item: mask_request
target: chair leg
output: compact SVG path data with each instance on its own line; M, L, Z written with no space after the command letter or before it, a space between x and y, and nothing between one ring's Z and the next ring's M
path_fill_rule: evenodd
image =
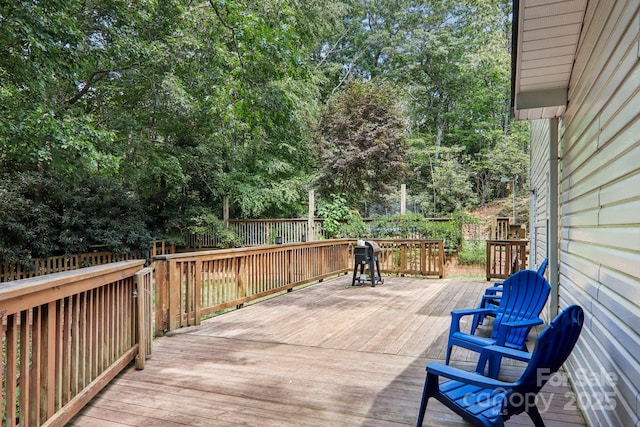
M453 346L448 345L447 348L445 360L445 364L449 365L451 353L452 352L452 348Z
M488 376L491 378L497 379L499 374L501 363L501 356L491 355L488 358L488 366L489 364L488 372Z
M423 393L417 421L416 426L417 427L422 427L424 419L429 396L426 395L426 391L423 391Z
M475 314L472 321L470 333L472 335L474 335L477 328L482 322L483 320L479 314Z
M416 427L421 427L424 421L424 419L429 397L433 395L438 389L438 376L428 373L427 374L423 390L420 407L417 420Z
M531 402L527 410L528 411L526 411L530 418L533 422L536 427L545 427L544 421L543 420L539 412L537 406L536 408L535 403Z

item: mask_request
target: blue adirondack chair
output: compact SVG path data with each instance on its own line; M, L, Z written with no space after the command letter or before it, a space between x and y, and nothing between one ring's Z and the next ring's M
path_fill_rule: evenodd
M486 289L478 306L478 308L482 308L495 307L499 306L503 288L503 282L496 282L493 286ZM471 334L474 334L478 326L483 323L484 318L492 314L476 314L473 319L471 329ZM544 276L548 263L548 258L545 258L536 271L540 275Z
M417 423L418 427L422 426L429 397L433 397L472 424L478 426L504 426L504 422L513 416L526 412L537 427L544 427L544 422L535 404L536 396L552 374L558 371L573 349L582 329L584 314L582 308L573 304L559 314L537 338L533 352L528 353L497 346L484 347L476 372L470 372L436 362L428 364L426 368L427 373ZM527 367L517 381L510 383L486 377L481 374L486 359L497 355L528 362ZM439 383L439 376L449 379Z
M526 350L526 339L532 327L543 323L542 319L538 317L545 304L550 292L550 286L546 279L535 271L531 270L522 270L506 278L503 284L503 292L498 308L480 308L451 311L452 316L446 354L446 363L449 364L452 348L456 345L479 353L484 346L495 345L504 346L520 350ZM482 337L460 331L460 321L464 315L490 314L495 316L491 337ZM489 370L492 376L497 376L499 369L499 359L489 359Z

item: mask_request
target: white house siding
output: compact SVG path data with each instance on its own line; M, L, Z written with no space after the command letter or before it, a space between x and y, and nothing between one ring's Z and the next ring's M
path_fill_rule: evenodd
M559 303L561 309L572 303L580 304L586 311L585 327L577 347L566 365L586 420L590 426L640 426L640 266L640 0L588 2L584 26L569 89L569 104L563 117L560 144L559 199L560 230ZM532 127L532 185L538 192L548 171L548 164L541 161L548 149L537 145L548 139L548 129L541 123ZM540 248L543 233L538 230L532 243ZM532 227L542 222L539 212Z
M530 216L530 233L531 243L529 251L530 258L529 261L530 268L537 268L547 255L548 250L547 239L548 241L547 230L549 215L547 200L549 192L548 172L549 152L549 120L536 120L531 122L530 126L531 142L530 165L530 191L531 195Z

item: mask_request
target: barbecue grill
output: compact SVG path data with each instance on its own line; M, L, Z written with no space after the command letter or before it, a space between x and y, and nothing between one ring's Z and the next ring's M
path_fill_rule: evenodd
M375 241L358 241L358 243L354 249L354 269L353 273L352 286L356 286L356 281L360 285L370 281L372 288L378 283L382 285L383 281L380 271L379 260L380 247ZM369 278L365 273L365 266L368 266Z

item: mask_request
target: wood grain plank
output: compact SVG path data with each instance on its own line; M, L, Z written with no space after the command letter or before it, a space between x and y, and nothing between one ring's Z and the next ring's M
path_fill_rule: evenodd
M383 286L351 287L351 276L346 275L203 321L201 325L169 333L153 342L153 354L142 371L131 368L122 373L89 404L69 425L82 426L166 425L221 426L248 425L273 426L406 426L415 424L424 378L424 367L429 361L442 360L452 309L475 306L487 282L386 277ZM548 425L583 426L584 422L576 411L564 410L566 387L544 389L553 404L543 416ZM457 416L436 401L429 403L425 425L450 426L467 425ZM461 351L452 363L470 371L475 367L474 356ZM523 367L506 364L501 372L503 377L516 378ZM526 416L512 419L507 425L532 425Z

